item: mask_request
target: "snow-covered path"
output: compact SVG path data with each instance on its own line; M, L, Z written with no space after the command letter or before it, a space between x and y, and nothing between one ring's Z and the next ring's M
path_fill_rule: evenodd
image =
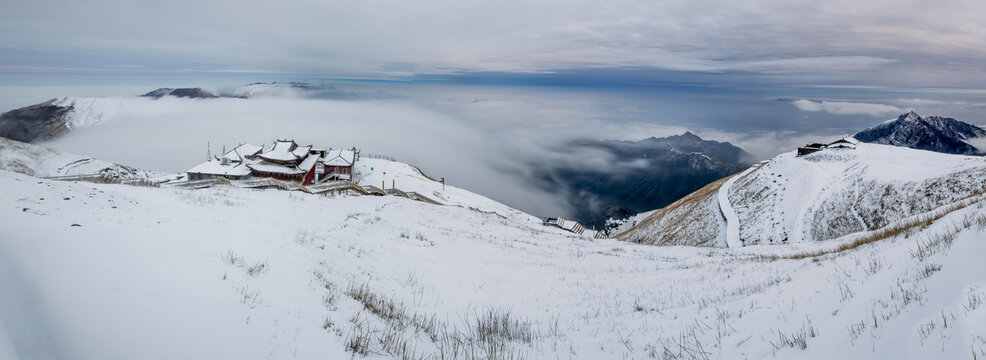
M726 243L728 248L738 248L743 246L740 236L739 220L735 211L730 204L728 197L728 193L731 186L736 180L759 168L764 163L758 163L739 174L727 180L719 189L717 195L719 206L723 216L726 221Z

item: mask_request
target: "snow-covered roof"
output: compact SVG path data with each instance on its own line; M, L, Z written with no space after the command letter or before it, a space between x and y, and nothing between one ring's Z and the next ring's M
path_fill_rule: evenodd
M325 157L322 161L322 163L328 166L349 166L353 164L355 160L355 152L351 150L337 149L328 151Z
M291 161L296 160L300 157L292 151L298 146L293 140L277 140L269 150L258 155L260 157L268 160L277 161ZM305 150L306 154L307 150Z
M299 170L306 172L310 171L315 165L318 161L320 157L319 155L309 155L297 166Z
M263 146L260 146L247 143L243 143L232 150L240 154L242 156L254 156L258 154L263 151Z
M243 166L242 163L233 163L229 165L222 165L221 161L214 160L202 163L188 170L187 173L197 173L217 175L245 176L250 174L250 170L247 166Z
M273 173L291 175L303 174L305 171L299 169L295 166L291 166L276 164L268 163L264 163L252 164L246 166L256 171L268 173Z
M308 155L309 151L312 147L311 145L303 147L299 146L292 151L293 154L299 158L303 157L307 155Z
M228 159L229 161L236 162L242 162L243 158L236 150L237 149L233 149L222 156L221 159Z
M845 137L843 138L835 141L829 144L830 145L838 144L840 143L844 143L854 145L856 145L860 142L854 138L850 137Z

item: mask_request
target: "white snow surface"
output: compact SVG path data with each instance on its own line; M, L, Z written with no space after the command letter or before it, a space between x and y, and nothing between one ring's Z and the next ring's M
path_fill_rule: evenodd
M357 168L364 180L436 197L454 206L438 206L391 196L328 197L295 192L218 187L196 190L52 181L0 169L0 295L0 355L5 358L126 359L225 358L246 359L384 359L401 357L379 339L401 339L417 358L439 358L442 340L412 326L396 327L397 322L431 317L442 334L469 340L478 319L492 309L513 317L515 330L530 329L531 339L500 337L500 350L516 358L587 359L661 358L667 355L702 358L897 359L962 358L986 356L986 261L986 207L976 202L910 233L822 257L769 261L781 246L750 246L734 249L644 245L574 236L481 196L429 180L408 164L363 158ZM351 295L361 287L405 312L396 320L378 315ZM347 343L362 332L370 337L368 356L347 352ZM826 242L804 242L786 247L800 252L822 248ZM489 355L483 345L463 345L481 359ZM5 158L19 149L3 148ZM931 247L943 235L951 240Z
M443 186L440 182L426 177L419 169L404 163L363 157L357 161L354 170L357 174L356 181L361 185L371 185L386 188L394 187L405 192L412 191L421 194L446 205L478 210L484 212L497 214L502 217L518 217L521 221L541 224L541 220L538 218L484 196L453 186Z
M64 97L57 100L53 105L62 106L73 106L75 110L67 114L69 118L67 123L68 129L76 129L98 125L117 114L123 106L123 101L129 101L122 98L91 98L69 97Z
M731 177L721 186L717 192L717 200L721 211L726 223L726 246L732 248L742 247L743 243L740 238L740 223L735 211L730 204L728 196L729 190L734 182L738 179L748 174L756 168L751 167L739 174Z
M24 143L0 137L0 169L39 177L45 177L83 175L105 173L115 175L124 179L135 178L148 178L164 176L164 174L136 169L86 156L75 154L41 146Z
M758 244L780 244L828 240L881 228L906 218L927 213L946 205L986 192L986 159L979 157L952 155L885 145L863 143L855 149L828 149L801 157L792 152L779 155L743 176L736 176L728 191L728 202L735 211L739 226L739 237L745 245ZM673 244L714 246L717 242L702 239L726 238L725 227L710 226L715 220L708 217L721 217L717 210L702 212L687 223L662 221L654 218L620 236L641 239L656 238L670 231L678 231L686 235L710 233L704 237L684 236ZM669 211L657 212L658 216L675 215L690 208L678 209L672 204ZM705 202L690 195L682 200L696 202Z
M780 155L736 184L730 198L740 218L741 236L746 243L777 243L827 240L858 232L877 229L904 218L932 211L937 208L986 191L986 158L952 155L885 145L861 144L855 149L828 149L799 158L790 153Z

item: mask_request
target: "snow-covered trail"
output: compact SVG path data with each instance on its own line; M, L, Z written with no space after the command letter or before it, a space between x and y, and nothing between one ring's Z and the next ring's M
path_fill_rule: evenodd
M760 168L763 164L762 162L752 166L741 173L728 179L720 188L717 193L718 203L722 214L726 221L726 243L728 248L738 248L743 246L740 236L740 230L738 217L735 211L730 204L728 197L729 190L732 184L738 179Z

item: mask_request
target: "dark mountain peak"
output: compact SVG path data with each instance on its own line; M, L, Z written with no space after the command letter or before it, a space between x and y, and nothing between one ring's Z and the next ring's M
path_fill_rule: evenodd
M574 213L569 215L584 225L602 227L610 217L621 218L628 214L662 207L711 182L743 170L750 165L753 156L741 149L728 143L704 140L689 131L682 134L659 138L651 137L638 141L592 140L585 139L565 143L561 151L574 154L589 154L606 159L606 163L587 167L585 162L560 161L536 166L539 185L547 189L567 193Z
M680 135L673 135L665 137L657 138L659 137L652 136L637 142L638 144L643 143L652 143L656 142L665 143L672 142L670 143L688 142L692 143L699 142L703 142L707 141L689 131L687 131Z
M977 155L983 154L980 150L963 140L986 136L986 130L978 127L955 119L938 116L932 116L922 117L913 111L905 114L901 114L897 119L880 124L857 133L854 137L862 142L884 144L954 154Z
M687 131L680 135L676 135L670 136L664 139L673 140L685 141L694 142L706 141L700 137L689 131Z
M909 121L916 122L921 120L921 117L913 110L907 113L903 114L902 114L898 117L898 121Z
M218 96L200 88L158 88L141 96L150 97L157 99L165 96L169 96L191 98L217 98Z

